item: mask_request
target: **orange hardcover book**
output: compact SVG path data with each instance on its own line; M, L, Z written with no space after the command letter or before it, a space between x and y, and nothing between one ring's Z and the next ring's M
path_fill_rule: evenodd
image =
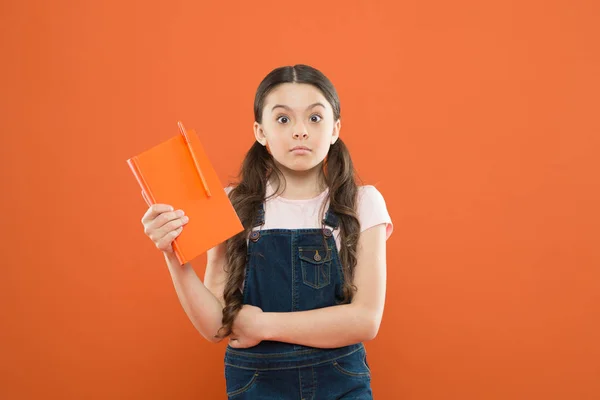
M148 206L158 203L172 205L175 210L182 209L189 218L181 233L173 242L173 249L181 265L204 253L211 248L242 231L243 227L214 169L209 160L199 139L193 130L186 130L179 121L180 134L126 161L142 190L142 195Z

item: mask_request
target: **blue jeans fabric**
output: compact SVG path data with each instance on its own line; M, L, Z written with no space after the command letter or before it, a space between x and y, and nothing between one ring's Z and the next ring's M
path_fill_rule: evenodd
M225 376L228 399L277 399L318 400L341 399L373 399L370 384L371 379L364 344L358 343L338 348L317 348L297 344L272 341L263 341L254 347L243 349L233 349L228 346L225 353ZM289 312L311 310L341 304L343 279L342 268L333 233L340 226L337 216L328 210L323 221L323 228L309 229L284 229L254 230L248 243L248 255L243 292L244 303L259 307L266 312ZM261 205L254 227L264 225L264 209Z
M302 350L280 354L247 354L239 349L227 349L225 360L226 387L228 399L246 400L250 399L273 400L293 399L298 400L309 400L350 399L361 400L372 399L370 371L366 359L366 353L362 343L335 349L322 349Z

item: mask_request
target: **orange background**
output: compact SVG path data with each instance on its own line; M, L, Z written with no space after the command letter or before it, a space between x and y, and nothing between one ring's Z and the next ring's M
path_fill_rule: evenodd
M252 141L253 97L260 80L276 66L305 62L320 69L336 84L342 102L342 133L364 182L376 185L385 197L396 228L388 243L388 290L385 314L378 338L367 343L375 399L600 399L600 316L599 183L600 3L592 1L483 2L479 1L229 2L46 2L6 0L0 4L1 79L2 265L0 318L0 399L224 399L223 344L211 345L196 332L180 306L163 258L144 234L140 220L146 208L125 159L177 134L177 119L198 132L224 184L234 175ZM192 263L203 277L205 257Z

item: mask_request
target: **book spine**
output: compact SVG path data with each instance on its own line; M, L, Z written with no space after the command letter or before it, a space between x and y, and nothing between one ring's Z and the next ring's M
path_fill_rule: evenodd
M142 196L148 205L149 206L156 204L156 200L149 186L142 173L138 162L137 157L133 157L126 162L129 166L138 183L142 190ZM173 248L180 264L181 265L185 264L187 261L182 252L176 238L172 243Z
M142 196L149 206L156 203L156 201L142 173L138 163L137 157L134 157L126 161L128 164L143 192Z
M175 252L176 256L179 262L180 266L184 265L188 261L183 255L177 243L177 238L173 241L173 245Z

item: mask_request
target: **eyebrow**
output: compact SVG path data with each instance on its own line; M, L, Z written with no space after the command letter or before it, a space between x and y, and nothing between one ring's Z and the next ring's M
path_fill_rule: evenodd
M307 107L307 110L312 108L316 106L320 106L324 108L326 108L322 103L318 102L313 104L312 104ZM280 107L289 110L291 110L291 108L285 105L277 104L274 107L273 105L272 111L276 108Z

